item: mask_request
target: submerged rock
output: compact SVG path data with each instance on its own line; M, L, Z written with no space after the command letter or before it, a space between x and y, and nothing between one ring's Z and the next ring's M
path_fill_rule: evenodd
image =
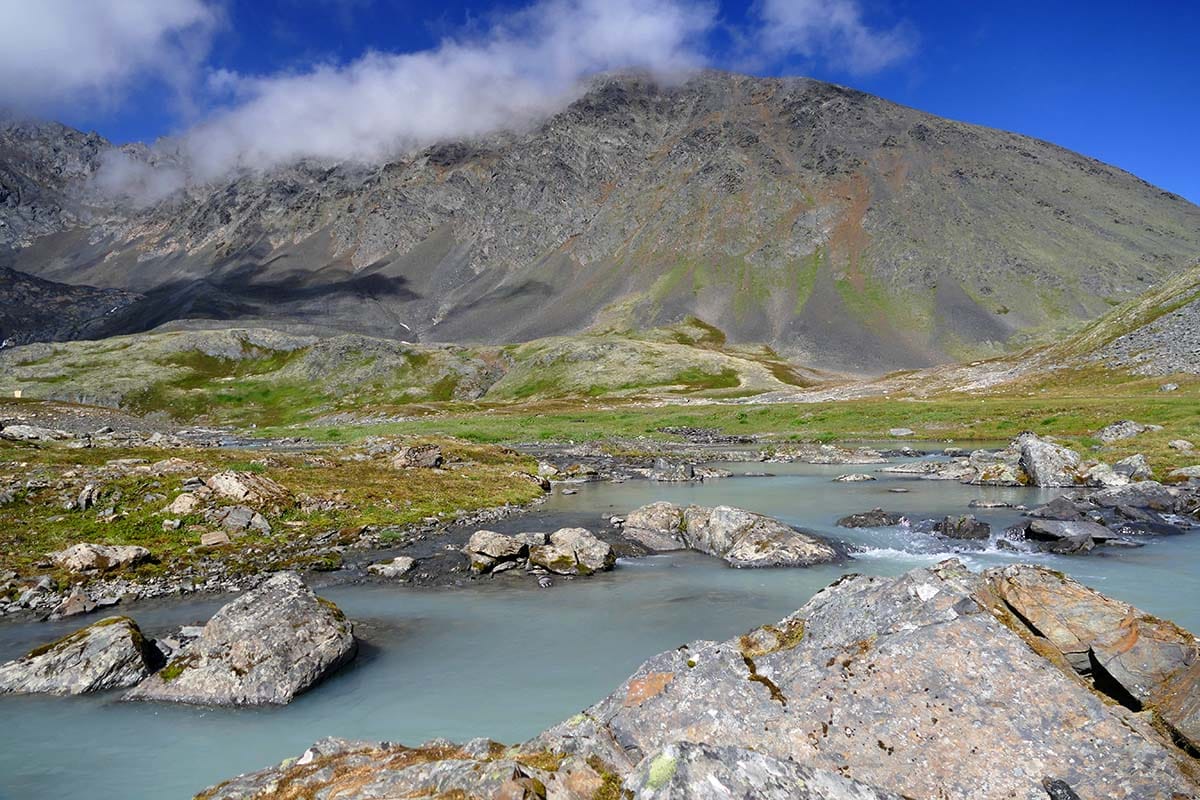
M481 739L464 745L436 742L412 749L393 744L321 742L298 760L213 787L204 797L228 800L266 797L283 785L298 796L358 799L417 796L564 798L621 797L623 790L642 798L814 797L865 800L896 797L1066 800L1074 796L1117 800L1196 795L1193 758L1175 744L1195 720L1195 641L1188 633L1092 592L1049 570L1019 565L978 575L951 561L893 578L846 576L820 592L792 616L724 642L700 641L653 656L606 699L514 749ZM1158 700L1156 719L1127 699L1134 691ZM1098 664L1104 675L1076 671L1086 662Z
M49 644L37 648L22 658L0 665L0 693L44 693L70 695L130 687L141 681L162 663L162 655L143 636L135 622L127 617L115 616L103 619Z
M172 659L162 670L126 693L125 699L166 701L210 705L285 704L354 657L357 647L350 622L335 605L315 595L295 573L277 573L260 586L221 608L206 624L199 638Z

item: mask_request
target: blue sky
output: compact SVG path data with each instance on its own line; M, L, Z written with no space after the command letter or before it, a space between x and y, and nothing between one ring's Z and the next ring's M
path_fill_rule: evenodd
M622 0L634 11L682 8L679 25L704 18L668 45L675 53L707 65L769 75L802 74L846 84L932 113L1039 137L1109 162L1200 204L1200 161L1195 150L1200 122L1200 3L1165 0L1134 5L1114 2L967 2L900 0L772 0L706 3L689 0ZM158 0L158 8L176 6L177 17L163 20L160 60L131 65L100 60L89 72L115 76L97 90L79 91L79 76L63 76L55 86L37 87L39 102L31 111L99 132L115 141L148 140L206 122L216 109L236 107L262 88L255 80L293 77L292 89L318 64L329 70L350 69L367 53L394 54L435 50L445 40L495 39L497 26L519 28L518 38L542 35L528 19L515 18L533 2L349 0ZM568 75L638 56L622 50L606 59L609 45L569 68ZM0 0L0 22L31 7L16 0ZM137 40L106 43L106 54L138 50ZM231 148L244 152L252 125L247 119ZM417 139L456 127L412 132L402 126L398 130ZM20 109L27 98L0 95L0 102ZM89 8L115 3L137 4L144 0L92 0ZM566 37L587 35L584 28L554 29ZM409 98L414 116L423 113L425 99ZM45 0L66 10L77 0ZM541 0L564 3L568 13L576 0ZM54 21L26 20L30 28ZM646 42L665 35L656 28Z

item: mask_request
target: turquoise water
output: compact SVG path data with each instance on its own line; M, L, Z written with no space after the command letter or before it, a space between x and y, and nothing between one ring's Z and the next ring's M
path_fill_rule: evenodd
M379 584L330 587L321 591L355 619L364 644L358 661L287 708L222 710L120 702L113 696L71 698L0 697L0 799L92 797L96 800L186 797L223 778L278 762L325 735L416 743L434 737L462 739L483 735L509 742L521 741L610 693L644 658L695 638L722 639L784 616L845 571L894 574L949 556L943 545L925 534L837 529L833 522L842 515L878 506L920 517L962 512L973 497L1035 504L1055 494L1025 489L985 489L895 476L860 484L831 484L833 475L860 468L742 464L730 469L775 471L774 478L733 478L701 485L586 484L573 496L556 495L521 526L534 530L536 517L598 519L655 500L739 505L869 548L848 565L794 570L734 570L704 556L686 553L620 562L615 572L545 590L484 581L467 589L418 590ZM1200 531L1105 556L1041 558L1101 590L1200 631ZM148 604L126 608L152 636L204 619L229 598ZM0 659L12 658L76 625L0 625ZM962 556L974 569L1013 561L1012 554L983 552ZM1002 528L1019 516L1013 509L978 509L976 515ZM888 493L895 485L911 489L907 494Z

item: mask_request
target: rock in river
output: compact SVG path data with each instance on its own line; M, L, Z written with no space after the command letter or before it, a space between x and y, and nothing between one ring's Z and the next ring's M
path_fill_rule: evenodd
M280 573L268 579L265 583L221 608L206 624L199 638L171 660L163 669L125 694L126 699L170 701L210 705L284 704L353 658L357 649L351 624L335 605L316 596L295 573Z
M1074 486L1080 482L1080 455L1075 451L1055 444L1032 433L1027 432L1021 434L1014 442L1020 453L1020 465L1029 478L1032 485L1043 487L1059 487Z
M878 507L870 511L855 513L842 518L837 521L838 526L850 528L873 527L887 527L897 525L903 518L902 514L887 512Z
M553 573L567 575L589 575L595 572L613 569L616 558L611 546L583 528L564 528L550 534L548 544L529 547L529 562L531 567L539 567Z
M990 526L986 523L979 520L971 514L957 517L948 516L934 525L935 532L942 536L953 539L987 540L990 535Z
M688 545L683 539L684 522L682 508L669 502L658 501L639 508L628 514L623 523L623 533L625 537L656 551L666 551L686 549Z
M699 641L653 656L606 699L514 749L481 739L462 745L432 743L413 749L394 744L322 742L299 759L216 786L204 797L226 800L266 797L283 785L296 796L353 799L439 795L576 800L599 797L686 798L814 797L865 800L891 797L1026 800L1186 798L1200 791L1190 746L1197 719L1197 649L1192 635L1039 567L1015 566L973 575L955 560L893 578L847 575L819 593L792 616L724 642Z
M816 537L803 533L771 517L728 506L707 507L691 506L684 511L685 537L690 547L723 559L735 567L806 566L835 561L841 556L830 544Z
M162 656L143 636L137 625L127 617L115 616L103 619L51 643L35 649L23 658L0 665L0 693L26 693L77 694L130 687L142 680L161 664Z
M723 559L735 567L808 566L838 560L842 555L828 543L814 536L803 533L773 518L741 509L725 506L712 507L690 506L685 509L661 502L648 505L631 512L626 519L624 533L627 537L656 549L678 549L649 545L649 541L680 542L690 548Z

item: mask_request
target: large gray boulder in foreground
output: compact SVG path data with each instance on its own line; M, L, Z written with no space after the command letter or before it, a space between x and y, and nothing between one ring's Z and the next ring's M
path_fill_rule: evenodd
M743 748L679 742L668 746L658 753L643 760L625 783L634 800L724 800L728 798L754 798L758 800L904 800L899 795L877 789L830 772L801 765L789 759L780 759Z
M357 649L350 622L335 605L315 595L295 573L280 573L220 609L204 627L200 637L155 674L125 694L126 699L168 701L212 705L284 704L353 658Z
M842 555L831 545L818 537L803 533L773 518L745 510L726 506L711 507L691 506L681 508L668 503L658 502L636 509L627 516L623 530L626 537L652 549L663 550L678 549L683 546L723 559L736 567L809 566L838 560Z
M0 665L0 693L44 693L70 695L130 687L142 680L161 664L162 657L154 645L145 639L137 625L127 617L113 616L98 621L49 644L37 648L22 658Z
M478 741L459 746L436 742L412 749L393 744L323 743L296 762L241 777L209 791L208 798L263 798L282 785L297 796L347 800L460 793L468 797L583 798L623 796L621 790L642 798L809 797L840 798L966 798L1036 800L1196 797L1197 642L1192 635L1043 568L1018 565L974 575L955 560L893 578L846 576L822 591L792 616L724 642L701 641L668 650L644 663L613 695L515 749Z

